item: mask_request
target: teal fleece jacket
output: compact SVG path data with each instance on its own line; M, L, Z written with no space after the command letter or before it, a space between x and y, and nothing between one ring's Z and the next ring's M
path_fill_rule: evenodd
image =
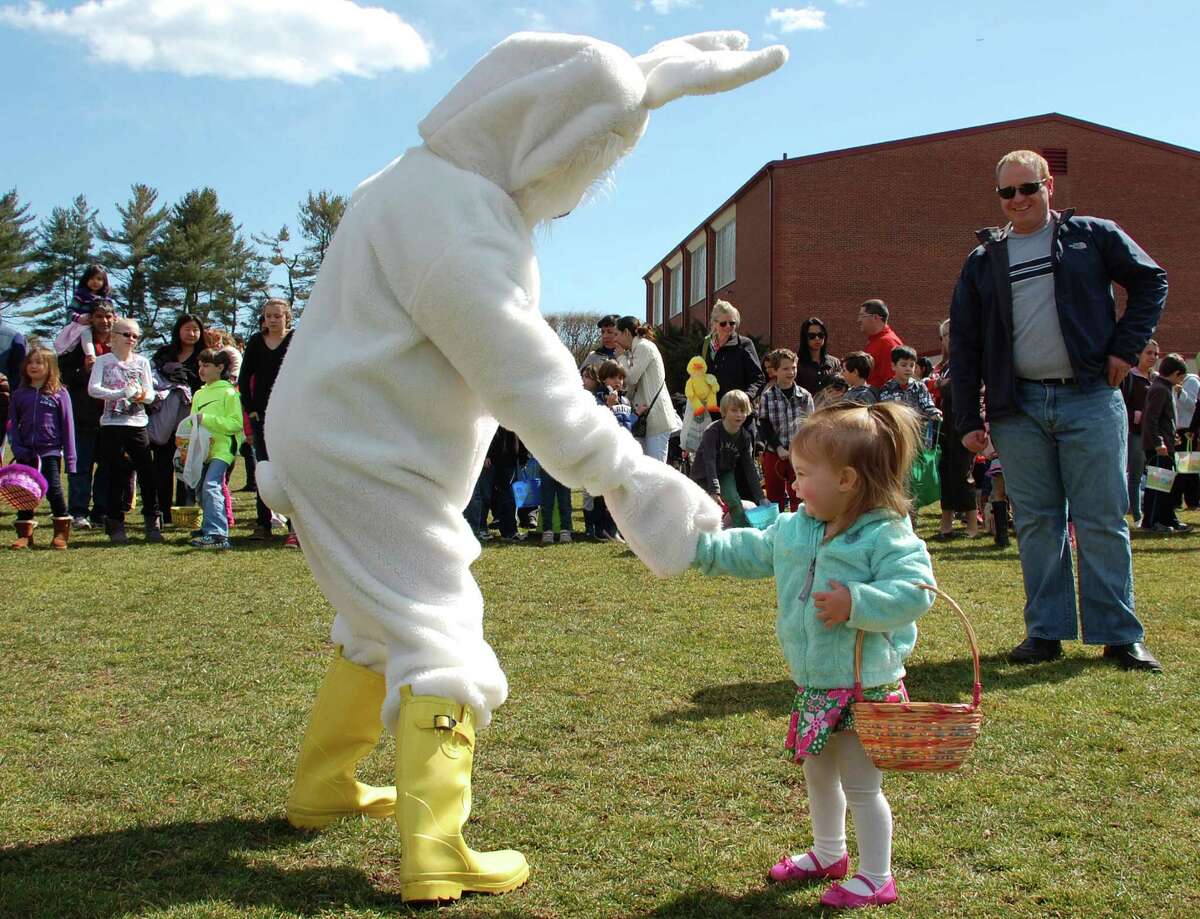
M857 629L865 632L861 681L865 688L893 683L905 675L904 661L914 648L917 632L914 621L931 607L935 595L914 586L917 582L935 584L930 557L923 541L914 533L909 520L890 511L874 510L859 517L847 530L824 543L825 523L808 515L803 506L794 514L783 513L767 530L743 528L701 534L694 566L706 574L751 578L776 577L778 611L776 633L795 684L815 688L848 688L854 685L854 647ZM851 595L851 614L848 621L828 628L817 618L812 593L830 589L829 581L844 583Z
M231 465L234 455L239 449L244 436L241 399L238 392L230 381L221 380L203 385L194 395L191 408L192 414L202 414L201 424L211 433L213 445L209 459L220 459Z

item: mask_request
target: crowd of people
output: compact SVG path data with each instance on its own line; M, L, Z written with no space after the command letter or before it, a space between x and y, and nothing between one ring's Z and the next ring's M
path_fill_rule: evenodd
M46 480L55 549L67 549L72 531L102 528L113 544L128 545L125 518L139 503L146 543L163 542L162 526L173 522L173 511L199 505L201 526L191 533L191 545L203 549L227 549L234 518L228 477L238 455L246 464L246 490L255 490L255 462L267 458L263 430L267 402L291 335L292 310L285 300L267 300L262 313L261 330L245 342L227 330L206 326L201 316L184 312L177 317L168 342L147 357L137 351L143 332L134 318L119 317L104 267L90 264L78 282L69 325L56 337L53 347L31 341L6 325L0 332L0 397L7 402L0 444L7 438L14 461L37 469ZM290 528L284 546L299 547L289 524L258 499L256 525L250 539L270 539L272 525ZM33 548L37 524L33 510L18 511L14 549ZM64 472L68 485L64 496L61 479Z

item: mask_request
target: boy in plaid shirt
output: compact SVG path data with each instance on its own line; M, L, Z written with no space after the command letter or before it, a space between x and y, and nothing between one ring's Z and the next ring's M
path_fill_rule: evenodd
M878 398L880 402L894 401L903 403L931 422L940 421L943 413L934 405L930 392L923 382L915 379L917 356L913 348L901 345L892 350L892 363L894 376L879 389Z
M762 460L767 497L778 505L781 511L796 510L799 505L799 498L794 490L795 475L790 463L789 448L791 440L805 420L814 410L813 398L809 392L795 382L797 371L797 355L789 349L781 348L767 354L763 362L769 372L773 372L775 385L764 390L759 405L760 437L766 445Z

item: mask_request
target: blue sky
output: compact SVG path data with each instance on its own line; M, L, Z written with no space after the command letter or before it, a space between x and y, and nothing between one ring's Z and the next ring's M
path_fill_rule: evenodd
M1200 10L1194 0L1019 5L941 0L815 0L809 3L705 0L520 0L513 5L455 0L379 0L373 5L342 0L169 0L179 19L155 18L150 0L94 0L88 20L80 2L0 2L0 106L6 128L0 148L0 189L15 186L39 217L83 192L109 223L134 182L149 183L170 203L195 186L212 185L249 235L295 225L296 206L310 188L347 192L417 141L416 123L487 49L511 32L532 28L594 35L637 53L672 36L716 28L745 30L756 47L781 41L793 55L783 71L726 95L680 100L654 113L642 144L618 167L614 189L556 224L539 244L544 312L583 310L640 314L644 307L643 272L768 160L1055 111L1200 150L1195 59Z

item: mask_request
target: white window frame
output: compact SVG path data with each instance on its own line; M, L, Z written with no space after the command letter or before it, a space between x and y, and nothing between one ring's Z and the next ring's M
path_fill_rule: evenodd
M702 232L687 243L689 254L689 273L691 292L690 306L703 300L707 294L707 242L706 235Z
M712 225L715 237L714 282L714 289L721 289L736 280L736 207L730 207L715 220Z
M682 253L676 253L667 263L670 281L670 319L683 313L683 275L682 268L683 260Z
M663 271L659 269L651 275L650 279L652 299L652 314L653 320L652 324L656 327L661 326L664 320L663 313L663 279L664 281Z

